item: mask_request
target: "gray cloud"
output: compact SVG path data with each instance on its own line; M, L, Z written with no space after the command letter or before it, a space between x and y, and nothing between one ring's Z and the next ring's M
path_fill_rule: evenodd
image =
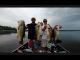
M33 16L37 18L37 21L41 21L45 18L47 18L49 23L52 24L50 25L54 27L54 25L59 24L63 26L62 30L63 29L68 29L66 30L73 29L80 30L80 8L69 8L71 7L64 8L66 7L62 8L64 7L60 8L61 7L53 8L55 7L51 8L32 8L34 9L30 8L0 8L0 25L4 25L16 27L17 21L21 19L25 20L26 23L30 23L31 16L32 18Z
M72 29L76 30L80 30L80 8L53 8L45 10L49 13L46 13L47 17L48 15L52 16L51 24L55 25L54 24L53 22L55 22L55 24L59 24L63 26L62 30L63 29L67 30L65 29L70 30L74 30ZM56 16L56 18L59 17L61 19L54 19ZM53 19L53 17L54 17L54 18Z

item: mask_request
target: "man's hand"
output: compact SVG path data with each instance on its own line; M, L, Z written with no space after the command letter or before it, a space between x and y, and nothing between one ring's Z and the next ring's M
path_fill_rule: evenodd
M63 26L58 27L61 29L62 27Z
M46 31L44 30L48 27L44 26L45 27L41 30L44 31Z

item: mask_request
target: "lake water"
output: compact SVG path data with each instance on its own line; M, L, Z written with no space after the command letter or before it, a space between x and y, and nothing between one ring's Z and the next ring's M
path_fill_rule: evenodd
M62 46L63 46L68 50L72 53L70 54L79 54L80 56L80 31L62 31L60 34L60 38L62 41Z
M71 54L79 54L80 56L80 31L61 31L60 34L60 40L62 40L62 41L61 45L71 52ZM11 33L13 34L0 35L0 52L10 52L15 49L19 46L18 41L18 40L15 33ZM26 39L25 37L24 42L27 40L27 32L26 34Z

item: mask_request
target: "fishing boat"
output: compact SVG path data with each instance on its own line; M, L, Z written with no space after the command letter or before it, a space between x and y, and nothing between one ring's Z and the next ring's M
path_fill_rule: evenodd
M36 53L41 54L48 53L46 52L41 52L41 50L40 50L37 52L33 52L33 50L29 48L28 47L28 42L25 42L24 44L20 46L16 49L11 52L13 53L17 53L15 54L22 53L20 54L25 54L29 53L27 54ZM59 53L57 54L62 54L71 53L60 44L61 42L60 40L58 43L57 41L56 47L57 51L54 51L53 49L53 53L49 53L47 54Z

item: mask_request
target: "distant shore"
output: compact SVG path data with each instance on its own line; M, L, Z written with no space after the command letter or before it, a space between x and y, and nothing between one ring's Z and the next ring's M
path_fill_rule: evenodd
M15 30L0 30L0 36L2 34L6 34L17 33L17 31ZM62 31L80 31L80 30L59 30Z
M16 31L14 30L0 30L0 34L5 34L16 33Z
M80 31L80 30L59 30L62 31Z

